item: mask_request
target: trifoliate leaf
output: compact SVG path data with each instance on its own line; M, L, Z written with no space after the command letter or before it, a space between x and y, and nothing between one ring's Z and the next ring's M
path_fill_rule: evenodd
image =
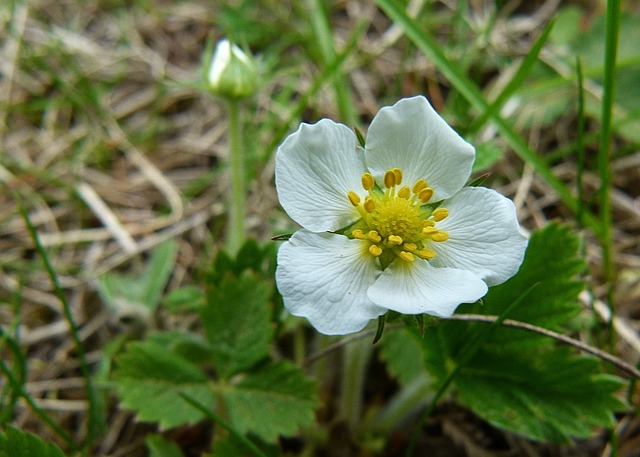
M280 435L289 436L296 433L300 427L314 423L314 410L318 403L315 392L315 384L305 376L299 368L287 362L283 361L274 365L263 368L259 371L247 375L235 384L224 386L223 395L231 422L240 433L252 433L266 442L274 442Z
M494 328L472 359L462 366L453 380L459 400L492 424L538 440L566 443L572 437L586 437L591 435L596 427L612 425L613 412L624 406L613 394L623 384L619 378L603 374L596 359L578 355L568 348L558 346L552 339L533 333L498 326ZM533 234L529 242L524 262L516 276L502 285L492 288L483 300L484 304L459 307L466 312L499 315L513 303L522 298L521 302L505 316L555 330L562 330L581 309L576 298L584 284L575 276L584 270L584 264L578 256L579 239L566 228L552 225ZM442 383L449 376L488 324L450 321L442 321L435 327L428 328L423 339L415 336L425 349L425 362L430 373Z
M195 423L203 418L203 414L183 399L179 393L183 392L198 400L204 405L213 405L215 398L207 377L198 367L184 358L168 350L166 346L152 341L136 342L129 345L126 351L117 360L117 368L115 372L116 387L123 407L135 411L141 421L158 422L162 428L169 428L189 423Z
M212 288L207 295L207 303L201 310L202 321L209 341L212 347L212 355L218 374L223 378L227 378L240 371L248 369L267 356L273 332L270 317L269 299L272 293L272 285L254 276L246 274L239 278L229 275L222 279L217 287Z
M33 434L22 431L12 427L10 427L5 430L0 432L0 457L64 457L64 453L55 445L46 443L39 437Z

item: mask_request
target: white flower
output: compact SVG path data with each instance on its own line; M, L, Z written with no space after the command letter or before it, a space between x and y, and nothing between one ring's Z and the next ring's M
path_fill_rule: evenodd
M246 97L253 94L256 90L258 86L258 72L252 57L243 52L237 45L231 44L228 40L224 39L218 42L212 57L207 76L207 81L211 90L215 93L222 96L234 99Z
M292 219L303 227L279 248L276 280L286 307L293 315L306 317L317 330L326 334L344 334L359 331L371 320L391 310L407 314L426 314L449 317L460 303L473 303L486 294L488 287L502 283L515 274L522 262L527 242L520 230L513 203L493 190L479 187L463 187L470 175L475 152L433 109L422 96L399 100L393 107L382 108L369 127L364 148L359 146L356 134L346 126L324 119L313 125L304 124L283 142L276 153L276 185L281 205Z

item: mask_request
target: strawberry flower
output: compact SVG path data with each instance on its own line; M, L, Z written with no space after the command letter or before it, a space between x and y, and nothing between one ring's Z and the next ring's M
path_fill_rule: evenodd
M382 108L369 127L364 148L360 146L356 134L346 126L324 118L314 125L304 124L283 142L276 154L276 186L281 205L290 217L303 227L279 248L276 281L286 307L293 315L307 318L320 333L339 335L360 331L371 320L391 310L406 314L428 314L441 317L451 316L459 304L475 302L487 293L488 287L502 283L515 274L522 262L527 242L520 229L513 202L493 190L480 187L463 187L469 178L475 155L474 148L460 137L433 109L423 96L401 100L391 107Z

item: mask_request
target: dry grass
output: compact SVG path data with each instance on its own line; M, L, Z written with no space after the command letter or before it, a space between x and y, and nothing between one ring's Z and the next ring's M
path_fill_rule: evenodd
M220 37L225 31L220 19L224 9L220 2L146 2L29 0L0 5L0 148L0 181L4 185L0 198L0 320L4 329L16 326L29 367L26 391L79 441L84 437L87 407L78 360L60 304L34 250L9 189L22 195L69 300L92 367L98 370L111 341L124 331L111 310L101 303L96 293L96 278L111 270L136 271L144 254L168 238L179 241L178 257L169 288L191 283L195 273L207 264L222 242L227 184L226 118L223 105L199 86L201 55L208 36ZM259 241L291 227L278 208L272 181L273 164L255 159L274 152L261 149L274 139L274 132L289 122L290 103L308 91L320 69L294 40L306 30L298 6L264 1L259 7L273 15L262 19L269 26L286 28L282 43L264 50L265 83L255 101L249 104L245 135L253 161L248 227ZM399 31L370 2L348 1L335 8L334 27L338 49L344 44L360 19L371 24L357 45L358 53L345 64L363 125L395 96L392 87L407 95L425 90L438 109L444 109L448 90L430 62L407 46ZM615 158L613 199L616 260L620 276L615 288L618 311L615 322L621 355L634 364L640 357L640 189L640 151ZM489 183L514 199L523 225L532 231L554 219L572 221L570 211L528 165L507 153L495 167ZM538 32L556 11L560 2L546 1L526 15L500 17L488 42L481 44L484 53L509 60L526 52ZM107 430L94 454L114 457L142 455L144 430L108 396ZM572 141L576 118L569 114L554 126L533 123L526 131L531 146L542 154ZM585 305L604 315L599 244L587 233L587 251L593 277L593 297L585 293ZM324 86L304 112L304 120L338 116L331 89ZM442 432L473 455L508 455L484 452L474 436L447 419ZM13 424L34 431L46 439L57 440L24 404L18 406ZM554 166L554 174L573 186L576 180L575 162L568 158ZM194 324L159 313L152 326L186 328ZM584 177L588 197L594 196L599 177L590 171ZM471 14L476 21L482 21L483 2L471 2ZM487 87L500 84L501 74L487 75ZM173 433L180 442L179 433L202 433L197 427ZM531 447L526 455L549 455ZM489 127L483 134L485 139L496 136ZM556 450L554 455L579 455ZM406 73L398 79L398 68Z

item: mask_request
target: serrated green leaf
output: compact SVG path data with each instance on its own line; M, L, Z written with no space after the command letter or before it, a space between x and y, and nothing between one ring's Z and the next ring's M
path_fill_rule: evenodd
M244 275L240 278L228 275L220 281L219 285L208 292L206 305L201 309L201 316L207 337L212 347L212 355L218 374L223 378L227 378L238 372L248 369L267 356L273 332L270 317L271 312L269 302L272 291L272 285L252 275Z
M310 379L306 378L301 370L288 362L283 361L274 365L264 368L257 372L249 374L236 384L225 386L223 392L230 419L236 429L242 433L252 433L267 442L274 442L280 435L289 436L294 434L303 426L310 425L314 420L314 410L318 403L315 392L315 384Z
M567 443L571 437L589 437L597 426L611 426L613 413L624 405L613 394L623 384L619 378L602 375L597 360L577 355L565 347L560 347L550 338L520 330L499 327L494 329L478 352L459 371L453 381L460 400L477 414L493 424L537 440ZM576 297L584 285L576 276L584 270L584 262L578 257L579 239L565 227L551 225L532 234L523 263L517 275L503 285L493 287L483 300L484 304L460 307L466 312L499 315L527 291L526 297L506 317L557 330L564 328L581 309ZM426 367L442 383L456 367L469 346L488 324L442 320L436 327L429 328L423 339L413 335L424 346Z
M40 438L34 434L25 432L9 426L6 430L0 432L0 457L65 457L63 452L55 444L46 443Z
M162 428L169 428L189 423L195 423L203 418L203 414L180 397L179 392L184 392L206 404L213 405L215 398L207 377L197 366L184 358L171 352L165 346L153 341L135 342L129 345L127 349L117 360L115 375L116 388L123 407L135 411L141 421L158 422Z
M174 442L165 439L162 435L150 434L145 437L145 442L146 446L149 451L149 457L185 457L178 445Z
M494 352L482 352L462 369L455 381L461 401L484 419L497 426L538 440L567 443L573 438L586 438L592 435L596 427L610 426L614 424L613 412L624 408L624 404L612 395L623 385L623 380L598 373L599 365L597 360L591 357L577 356L564 347L543 351L542 355L530 354L519 357L515 351Z

